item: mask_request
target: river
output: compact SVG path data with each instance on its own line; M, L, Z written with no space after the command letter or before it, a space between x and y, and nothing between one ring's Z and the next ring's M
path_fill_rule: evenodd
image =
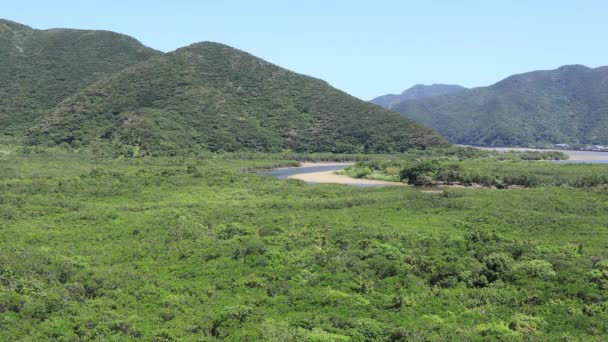
M337 174L336 172L354 164L353 162L307 162L298 167L292 167L280 168L259 172L259 174L274 176L280 179L297 179L302 180L308 184L322 184L326 183L341 184L345 184L363 187L408 186L404 183L363 179L359 179ZM602 152L571 150L558 150L570 156L568 160L560 160L552 162L565 164L570 163L604 163L608 164L608 152ZM476 148L501 152L514 151L558 151L556 150L548 150L524 148L476 147ZM420 187L425 192L439 192L445 189L445 187Z
M345 184L363 187L403 186L408 185L404 183L352 178L347 176L336 174L336 172L355 163L349 162L341 163L303 163L298 167L279 168L267 171L258 172L261 174L274 176L280 179L297 179L302 180L308 184L321 184L326 183L341 184Z
M259 174L274 176L280 179L298 179L303 181L308 184L343 184L361 187L366 187L411 186L405 183L353 178L335 173L354 163L353 162L333 163L315 163L307 162L298 167L279 168L266 171L259 172ZM424 193L440 193L449 187L446 186L426 186L422 187L412 187Z
M517 151L535 151L542 152L553 151L562 152L569 156L569 160L565 160L553 161L556 163L608 163L608 152L604 152L573 150L564 150L542 149L522 148L500 147L484 147L468 146L484 150L496 151L500 152Z

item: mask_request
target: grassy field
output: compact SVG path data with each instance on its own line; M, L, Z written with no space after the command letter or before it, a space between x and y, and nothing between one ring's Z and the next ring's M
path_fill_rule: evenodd
M608 192L605 187L542 186L530 189L453 189L437 194L422 193L413 187L385 188L362 188L339 185L307 185L295 180L280 181L240 170L287 164L304 157L277 155L209 155L185 158L112 158L53 150L24 153L22 148L6 146L0 156L0 340L140 340L155 341L190 340L346 341L465 340L603 340L608 331Z

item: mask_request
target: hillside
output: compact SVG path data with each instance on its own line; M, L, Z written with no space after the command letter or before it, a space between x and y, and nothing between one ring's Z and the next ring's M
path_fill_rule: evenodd
M55 106L63 99L102 77L161 53L144 46L133 38L113 32L63 29L38 30L10 21L0 19L0 134L20 135L23 130L31 125L34 119Z
M144 62L101 80L63 102L28 132L29 144L68 144L72 146L83 146L99 140L125 145L137 146L147 153L173 153L192 148L205 148L212 151L229 151L242 150L273 151L287 149L298 151L363 152L402 151L411 147L423 147L445 143L445 139L434 131L419 125L394 113L357 99L330 86L326 82L291 72L236 49L216 43L198 43Z
M391 109L400 103L406 101L421 98L437 96L461 91L466 89L468 89L459 85L439 84L425 85L419 84L405 90L400 94L389 94L377 97L369 101L370 102L379 105L388 109Z
M536 71L509 77L491 86L467 90L462 92L429 98L406 101L393 108L405 116L436 129L448 137L452 142L466 144L496 146L535 146L560 143L573 144L608 144L608 66L592 69L578 64L547 71Z

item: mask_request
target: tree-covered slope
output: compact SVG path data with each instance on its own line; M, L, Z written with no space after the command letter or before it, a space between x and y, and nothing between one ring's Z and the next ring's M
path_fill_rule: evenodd
M55 106L68 96L88 85L103 76L120 70L128 66L145 60L160 53L144 46L133 38L113 32L63 29L38 30L10 21L0 19L0 134L19 134L33 123L34 119Z
M357 151L402 151L411 147L421 147L446 143L445 139L435 132L397 114L359 100L332 87L323 81L291 72L233 48L215 43L198 43L149 60L99 81L63 102L29 131L28 141L32 144L56 144L67 143L73 146L83 146L97 140L105 140L124 145L138 146L149 153L168 153L191 148L204 148L214 151L230 151L246 149L265 151L279 150L352 152Z
M459 85L441 84L426 85L418 84L407 89L400 94L389 94L377 97L369 101L370 102L379 105L388 109L391 109L400 103L406 101L421 98L437 96L461 91L466 89L468 89Z
M452 142L479 145L512 146L517 145L526 146L561 143L576 144L608 144L608 66L592 69L578 64L548 71L538 71L512 76L491 86L472 89L457 93L430 98L405 101L393 109L406 116L436 129L446 135Z

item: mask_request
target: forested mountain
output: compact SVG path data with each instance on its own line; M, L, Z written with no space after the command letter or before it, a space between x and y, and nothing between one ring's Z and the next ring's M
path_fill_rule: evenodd
M570 65L547 71L537 71L511 76L493 85L435 97L402 102L393 109L408 117L438 130L455 143L496 146L530 146L562 143L573 144L608 144L608 67L590 68L580 65Z
M420 98L430 97L452 93L468 89L459 85L439 84L425 85L419 84L405 90L400 94L389 94L377 97L369 101L370 102L377 104L388 109L391 109L395 106L404 101Z
M38 117L56 105L68 96L106 75L116 72L126 67L145 60L161 53L144 46L133 38L113 32L63 29L38 30L10 21L0 19L0 134L20 135Z
M83 146L95 141L103 140L124 145L138 146L143 151L155 153L170 153L191 148L204 148L214 151L230 151L241 150L274 151L278 150L352 152L359 151L402 151L411 147L423 147L445 143L445 139L437 133L397 114L357 99L332 87L323 81L288 71L244 52L218 43L198 43L138 64L97 82L64 101L34 127L29 130L28 139L29 144L68 144L72 146Z

